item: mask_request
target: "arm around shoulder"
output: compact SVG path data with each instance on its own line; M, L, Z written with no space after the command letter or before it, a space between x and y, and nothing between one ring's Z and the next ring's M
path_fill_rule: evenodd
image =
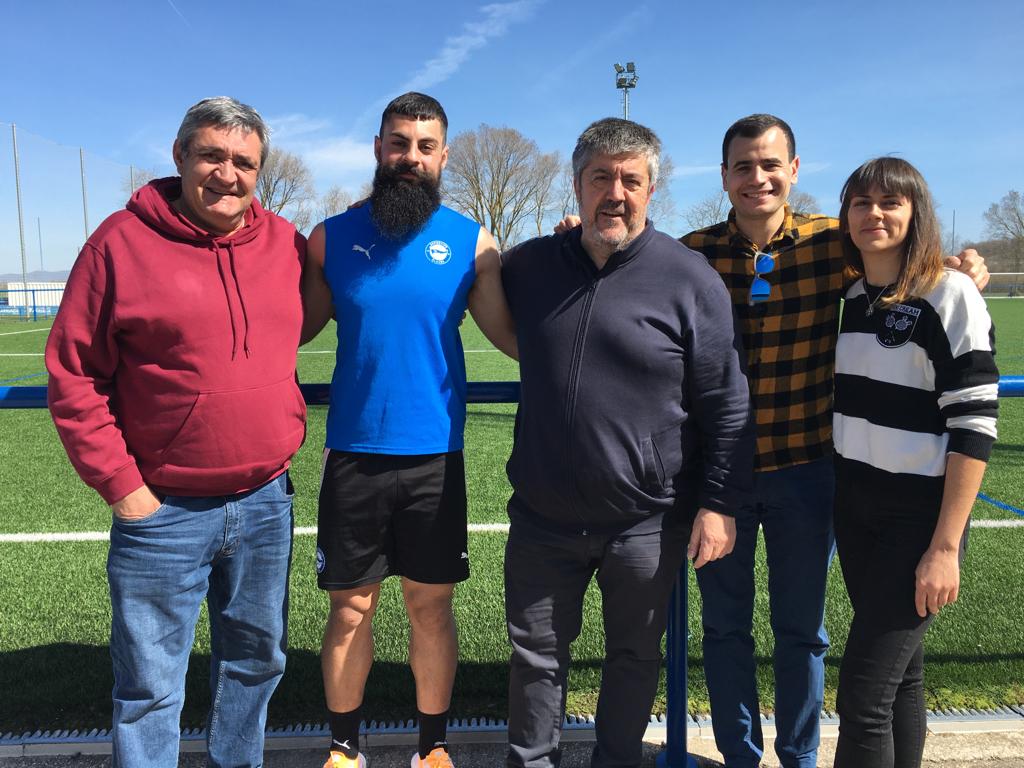
M477 243L475 262L476 276L468 298L469 310L480 329L494 346L513 359L518 359L518 350L514 324L502 285L501 274L501 261L493 236L481 227Z
M322 222L314 228L308 239L302 277L301 287L303 311L303 319L300 344L305 344L317 336L333 314L333 300L330 288L327 282L324 270L326 239L324 224Z

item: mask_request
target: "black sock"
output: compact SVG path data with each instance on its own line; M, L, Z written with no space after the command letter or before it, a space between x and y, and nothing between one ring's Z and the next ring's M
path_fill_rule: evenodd
M421 759L425 759L429 753L438 747L442 747L447 753L448 747L446 734L448 711L438 714L426 714L417 711L419 726L419 742L418 751Z
M359 730L361 718L361 708L357 708L349 712L339 713L328 711L332 741L330 750L340 752L350 759L355 759L358 755L358 748Z

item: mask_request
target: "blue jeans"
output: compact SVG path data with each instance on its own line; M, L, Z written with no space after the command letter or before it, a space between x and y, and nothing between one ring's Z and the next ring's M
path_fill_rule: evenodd
M768 587L774 645L776 752L784 768L815 766L824 684L824 657L829 644L823 621L827 575L834 548L832 521L834 473L831 457L774 471L756 472L753 489L736 514L737 539L731 555L700 568L696 573L703 600L703 653L716 744L729 767L759 766L763 751L752 632L755 589L754 556L759 525L764 531L769 578Z
M227 497L167 497L154 514L137 522L113 521L107 567L112 607L111 652L114 674L113 703L113 766L173 767L178 765L180 714L184 700L184 682L201 602L207 600L211 627L211 708L207 725L208 760L211 766L261 766L267 704L285 668L287 599L292 537L292 498L286 473L254 490Z

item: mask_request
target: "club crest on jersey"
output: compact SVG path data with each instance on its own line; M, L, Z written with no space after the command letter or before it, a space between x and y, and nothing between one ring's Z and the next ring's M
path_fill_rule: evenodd
M325 555L323 551L320 547L316 547L316 570L318 574L323 574L326 564L326 560Z
M917 321L921 314L921 309L902 304L896 304L889 307L882 326L876 336L877 342L882 346L888 348L895 348L900 347L907 343L910 339Z
M425 248L425 254L430 262L434 264L441 265L448 263L451 259L452 255L452 251L450 247L446 242L439 240L435 240L428 243Z

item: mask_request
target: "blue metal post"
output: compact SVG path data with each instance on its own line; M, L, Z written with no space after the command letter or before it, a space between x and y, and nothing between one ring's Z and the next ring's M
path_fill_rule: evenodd
M696 768L697 763L687 750L687 721L688 713L687 698L688 672L687 668L688 656L687 648L688 632L687 612L688 596L688 575L689 563L685 562L678 573L669 605L666 642L667 653L666 680L667 709L666 714L666 749L657 757L656 764L659 768Z

